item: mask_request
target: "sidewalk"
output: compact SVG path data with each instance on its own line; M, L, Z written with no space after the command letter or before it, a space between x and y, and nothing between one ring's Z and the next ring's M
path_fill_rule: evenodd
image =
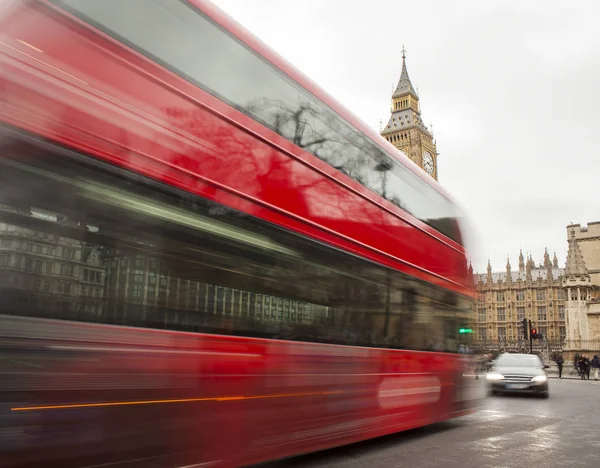
M567 373L563 372L562 379L563 380L571 379L574 380L581 380L581 377L575 372L571 373L571 372ZM554 372L556 373L552 373L548 372L547 375L549 379L558 379L558 371ZM596 381L590 374L590 381ZM600 378L598 381L600 382Z
M571 364L568 366L563 366L562 380L569 379L581 380L580 376ZM546 370L548 378L554 378L558 379L558 367L554 364L550 364L550 368ZM595 380L591 376L592 374L590 373L590 380Z

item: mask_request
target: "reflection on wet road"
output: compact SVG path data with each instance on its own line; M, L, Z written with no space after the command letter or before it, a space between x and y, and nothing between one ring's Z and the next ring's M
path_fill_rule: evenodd
M528 466L539 468L562 467L595 468L600 466L600 382L572 380L554 380L550 381L550 397L547 401L531 397L501 396L488 398L479 413L456 420L421 429L285 461L263 465L262 468L300 467L355 468L362 467L439 468L508 468Z

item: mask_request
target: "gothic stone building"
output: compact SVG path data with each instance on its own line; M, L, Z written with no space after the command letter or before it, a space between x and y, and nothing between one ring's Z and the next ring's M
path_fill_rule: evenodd
M474 305L475 340L484 343L518 343L523 340L523 331L522 322L524 318L531 320L533 326L550 342L559 342L566 337L565 312L565 303L561 281L563 270L559 268L556 254L551 262L546 249L543 264L536 265L530 255L526 263L523 254L519 254L519 267L517 271L513 271L508 260L504 272L492 272L492 267L488 261L487 274L475 274L474 278L477 295Z
M565 271L562 280L562 284L567 300L566 306L567 310L567 340L565 344L565 350L589 351L600 351L600 222L589 223L587 227L582 227L578 224L567 226L567 233L569 246Z
M438 172L436 144L432 134L423 122L420 111L419 97L409 78L407 71L405 49L402 53L402 70L398 84L392 96L391 115L388 123L385 128L381 131L381 135L414 162L422 168L434 179L438 180Z

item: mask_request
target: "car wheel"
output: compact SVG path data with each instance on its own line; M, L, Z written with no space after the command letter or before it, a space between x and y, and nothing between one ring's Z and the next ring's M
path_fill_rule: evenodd
M540 398L547 399L549 398L549 392L547 391L542 392L539 396Z

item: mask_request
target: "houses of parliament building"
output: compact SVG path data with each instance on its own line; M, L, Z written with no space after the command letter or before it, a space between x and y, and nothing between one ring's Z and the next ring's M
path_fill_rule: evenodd
M522 319L531 320L533 326L549 341L563 341L566 335L565 314L565 298L561 281L564 271L560 268L555 253L552 261L546 249L543 263L536 265L531 255L526 260L521 251L519 255L518 270L513 270L508 259L504 272L494 272L488 261L487 273L474 275L475 286L477 293L474 307L475 311L475 339L484 342L517 342L523 338Z

